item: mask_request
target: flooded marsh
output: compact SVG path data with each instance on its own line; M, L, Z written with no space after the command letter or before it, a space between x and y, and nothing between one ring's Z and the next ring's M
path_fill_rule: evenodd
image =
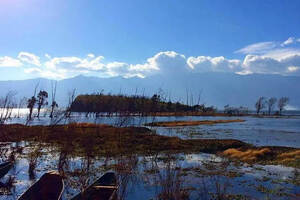
M14 164L11 170L0 181L0 199L16 199L46 172L53 170L57 171L64 177L65 187L63 199L70 199L79 192L85 189L94 181L108 171L116 172L120 186L118 193L118 199L251 199L297 199L300 192L300 181L298 143L286 143L285 147L276 147L276 139L267 142L261 141L257 147L251 139L250 134L262 134L256 139L261 140L264 136L272 137L271 130L278 128L274 133L274 139L280 134L294 134L293 139L297 141L298 131L297 119L265 119L245 117L243 122L223 124L176 127L156 127L150 126L142 127L138 124L152 121L172 121L175 117L163 117L139 119L132 117L128 125L124 127L111 126L117 122L111 118L103 119L97 122L106 122L110 125L86 123L94 119L86 118L81 118L83 123L73 123L53 126L37 125L26 126L18 124L5 125L1 127L1 145L0 149L1 161L12 160ZM177 120L210 120L211 117L188 117L176 117ZM279 126L287 122L289 127L288 133L282 130L286 127ZM280 142L285 141L287 137L279 137ZM224 117L216 118L215 120L224 120ZM244 159L246 154L250 159ZM41 123L41 120L33 123ZM243 134L249 131L248 135Z

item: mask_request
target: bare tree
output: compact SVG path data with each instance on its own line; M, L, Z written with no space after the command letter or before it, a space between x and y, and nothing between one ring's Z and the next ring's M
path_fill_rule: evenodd
M27 99L28 98L24 97L20 99L18 106L18 112L17 117L20 118L20 109L24 107L27 101Z
M66 108L66 111L65 116L68 118L71 116L72 108L71 108L73 103L75 99L76 89L73 89L70 93L69 91L69 95L68 104Z
M27 103L27 107L29 110L29 112L28 121L32 120L32 117L33 109L37 101L36 97L35 97L37 89L39 85L39 83L37 83L35 87L34 94L30 99L28 99Z
M267 103L268 109L268 114L271 115L271 113L274 108L275 104L277 101L278 100L274 97L273 97L269 99L268 99Z
M279 113L281 116L282 112L287 105L289 101L289 98L287 97L281 97L278 102Z
M37 99L38 97L37 102L38 108L38 112L37 116L39 119L40 113L40 111L43 106L48 104L47 99L48 97L48 93L45 91L41 90L38 94Z
M189 91L187 87L186 90L186 105L189 105Z
M53 118L53 114L56 107L57 109L58 105L56 101L56 96L57 86L57 82L56 80L54 84L52 81L51 86L51 100L52 98L51 103L51 109L50 116L48 117Z
M11 118L13 108L17 106L16 105L14 101L14 97L16 94L15 92L9 91L4 97L0 97L0 125L5 123L7 120Z
M203 90L201 89L199 92L198 96L197 105L200 105L200 103L202 95Z
M33 109L36 103L36 101L37 101L35 96L32 96L29 100L28 98L27 105L28 110L29 108L29 113L28 120L31 120L32 118Z
M265 97L259 97L259 98L256 103L255 105L257 116L259 114L261 110L265 108L266 102Z

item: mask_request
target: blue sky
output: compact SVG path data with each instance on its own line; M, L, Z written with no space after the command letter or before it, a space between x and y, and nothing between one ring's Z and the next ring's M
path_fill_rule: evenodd
M223 71L243 74L256 73L291 75L300 75L300 38L300 1L254 0L249 1L233 0L196 0L192 1L172 0L112 0L108 1L98 0L0 0L0 73L6 76L0 76L0 80L42 77L61 79L81 74L109 77L118 75L127 77L134 76L144 77L157 72L164 72L175 67L185 68L189 71L201 72L206 71Z

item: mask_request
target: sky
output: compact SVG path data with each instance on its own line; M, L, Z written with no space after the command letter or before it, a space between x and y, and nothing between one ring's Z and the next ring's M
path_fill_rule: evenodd
M41 77L52 79L63 79L81 75L104 77L122 76L127 78L136 76L141 78L160 73L168 74L177 73L228 72L244 75L253 73L268 74L279 74L285 76L300 76L300 1L296 0L283 1L279 0L176 0L80 0L0 0L0 80L17 80Z

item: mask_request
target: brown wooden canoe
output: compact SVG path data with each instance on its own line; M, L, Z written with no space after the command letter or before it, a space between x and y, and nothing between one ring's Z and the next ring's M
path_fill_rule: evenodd
M47 173L46 173L34 184L22 195L19 198L19 200L59 200L61 199L64 188L64 184L63 179L58 173L54 172L49 172Z
M85 190L74 197L73 196L72 200L112 200L116 199L118 187L117 180L115 173L111 172L108 172L91 185Z
M9 171L11 168L13 164L10 162L5 162L1 164L0 165L0 178L4 177Z

